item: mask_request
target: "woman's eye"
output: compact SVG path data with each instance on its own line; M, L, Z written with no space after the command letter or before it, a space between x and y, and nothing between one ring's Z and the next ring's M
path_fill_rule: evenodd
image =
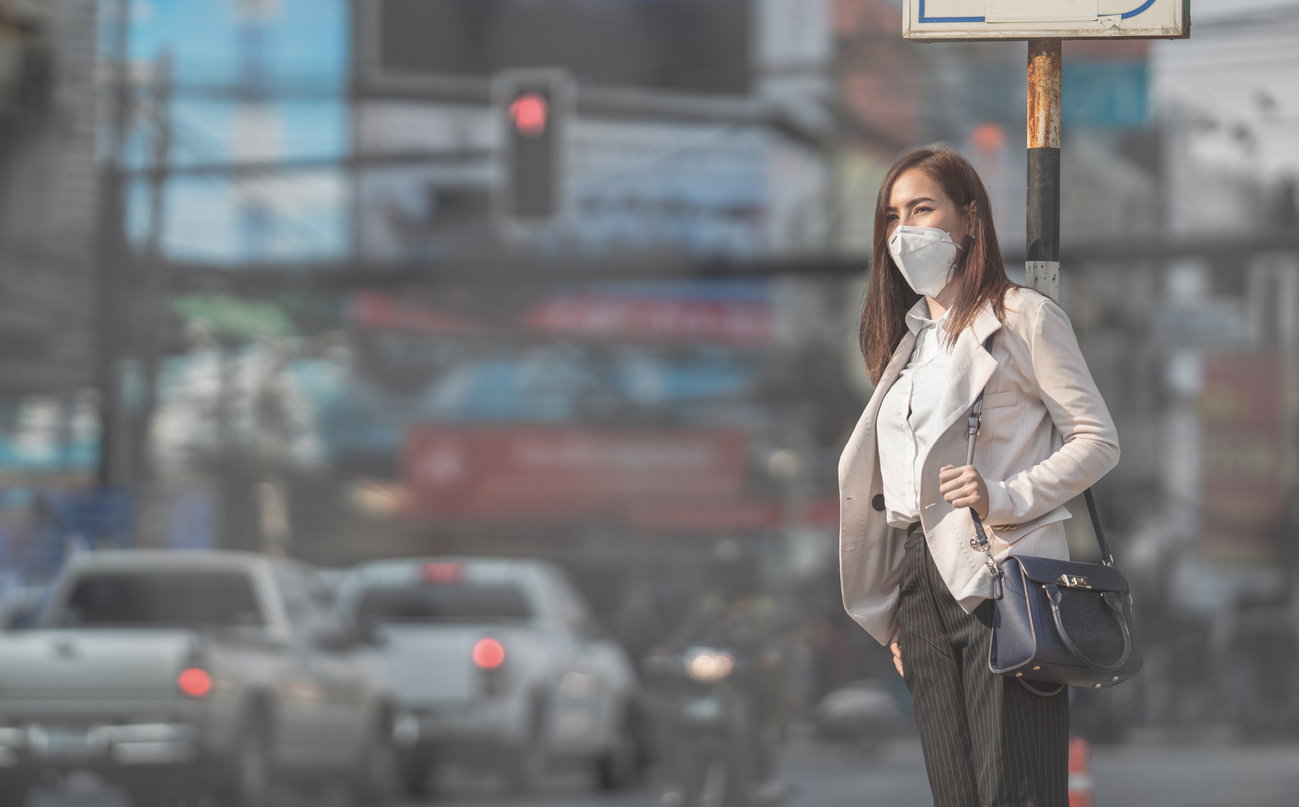
M922 206L914 209L913 213L920 213L931 212L931 208L926 207Z

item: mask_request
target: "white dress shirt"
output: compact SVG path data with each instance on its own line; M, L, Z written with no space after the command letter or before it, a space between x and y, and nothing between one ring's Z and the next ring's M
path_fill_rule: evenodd
M943 324L946 313L937 320L930 319L927 299L922 298L906 315L906 325L916 336L915 346L907 364L882 401L877 422L877 440L887 521L892 527L903 528L920 519L921 470L930 450L941 435L936 409L945 389L951 382L949 368L953 354Z

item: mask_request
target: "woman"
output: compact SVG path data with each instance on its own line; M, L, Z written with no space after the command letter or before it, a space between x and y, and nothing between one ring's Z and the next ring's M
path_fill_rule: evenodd
M877 200L872 270L860 328L861 347L875 390L841 457L841 579L846 610L891 653L911 692L935 806L1022 805L1067 807L1068 690L1052 697L1034 696L1016 682L989 672L988 653L993 612L991 572L975 537L972 509L984 520L995 558L1013 554L1067 558L1064 503L1084 491L1118 462L1116 431L1062 310L1047 297L1010 283L1002 263L986 191L970 163L949 149L922 149L905 156L887 173ZM967 417L979 393L984 392L982 423L973 466L965 465Z

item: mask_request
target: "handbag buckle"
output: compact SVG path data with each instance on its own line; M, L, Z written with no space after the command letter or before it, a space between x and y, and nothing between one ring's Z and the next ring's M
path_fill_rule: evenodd
M1063 585L1070 587L1075 587L1091 589L1092 588L1087 577L1076 575L1062 574L1060 579Z

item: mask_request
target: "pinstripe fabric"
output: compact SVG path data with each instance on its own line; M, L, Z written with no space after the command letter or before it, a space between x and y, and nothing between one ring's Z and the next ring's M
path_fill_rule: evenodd
M906 684L911 692L935 807L1067 807L1068 690L1047 699L1030 694L1014 680L991 673L987 661L994 602L987 600L968 615L953 598L935 566L922 531L914 524L907 536L899 602L900 640Z

